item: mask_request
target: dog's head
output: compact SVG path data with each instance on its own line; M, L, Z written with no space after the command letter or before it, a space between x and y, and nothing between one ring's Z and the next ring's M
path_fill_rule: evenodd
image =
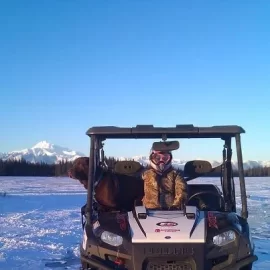
M81 184L83 184L86 189L87 189L88 178L89 166L89 157L79 157L74 161L72 166L68 171L68 176L73 179L79 180Z

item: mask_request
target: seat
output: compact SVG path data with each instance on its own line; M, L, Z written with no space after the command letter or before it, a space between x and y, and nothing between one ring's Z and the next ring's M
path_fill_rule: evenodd
M212 192L218 195L216 196L209 194L203 194L196 196L190 200L188 204L186 205L195 206L199 208L199 209L203 210L203 204L205 205L207 210L214 211L223 211L224 207L224 201L225 200L221 199L220 194L222 197L222 194L220 190L216 185L210 184L190 184L188 185L189 193L189 197L199 192Z
M144 168L139 162L135 161L123 160L125 161L117 161L115 164L114 168L114 172L118 174L122 174L132 176L139 176L143 169Z

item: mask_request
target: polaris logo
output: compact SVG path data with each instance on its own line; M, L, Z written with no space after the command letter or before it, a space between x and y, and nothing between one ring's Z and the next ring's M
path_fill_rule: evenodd
M156 224L157 226L168 227L177 226L178 224L174 222L160 222Z

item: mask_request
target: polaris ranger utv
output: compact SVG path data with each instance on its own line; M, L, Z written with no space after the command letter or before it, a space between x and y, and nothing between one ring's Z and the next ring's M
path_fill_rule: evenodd
M80 248L82 269L94 269L165 270L169 269L190 270L251 270L254 262L258 259L254 252L254 247L248 222L248 213L240 135L246 131L239 126L229 126L195 127L191 125L178 125L174 127L155 127L151 125L138 125L134 127L116 127L112 126L92 127L86 133L91 139L89 163L89 176L87 204L82 208L83 239ZM160 151L164 149L172 151L179 147L179 142L175 139L199 139L213 138L220 139L224 142L221 153L222 161L220 165L213 168L211 162L200 160L188 161L185 165L183 175L188 184L189 194L189 202L180 209L147 209L142 205L141 200L135 200L132 209L107 209L101 211L95 196L95 188L102 178L98 170L110 170L115 173L138 177L142 165L135 161L118 161L113 168L109 168L104 161L104 143L106 139L147 139L158 140L153 143L153 148ZM241 202L241 214L236 213L235 185L231 160L232 156L232 138L235 139L238 164ZM207 184L189 184L189 181L198 177L207 176L212 173L219 174L221 182L221 190L217 185ZM127 190L121 193L125 198L129 195ZM172 138L176 141L167 141Z

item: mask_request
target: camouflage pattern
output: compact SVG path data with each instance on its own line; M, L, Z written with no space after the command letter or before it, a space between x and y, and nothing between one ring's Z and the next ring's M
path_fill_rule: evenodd
M144 192L145 194L143 199L143 203L146 208L175 207L181 208L182 204L187 202L188 192L187 188L187 184L181 175L177 173L177 171L171 168L165 172L160 176L154 169L151 168L146 170L142 174L142 178L144 181Z

